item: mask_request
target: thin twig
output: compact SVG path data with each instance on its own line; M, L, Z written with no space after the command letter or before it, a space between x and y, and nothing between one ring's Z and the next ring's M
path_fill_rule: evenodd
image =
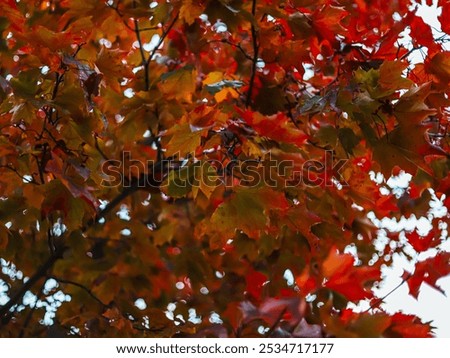
M20 302L27 291L29 291L39 280L47 275L48 270L50 270L57 261L62 258L65 248L64 246L60 246L51 255L38 269L22 286L10 299L5 305L0 308L0 327L7 324L12 317L13 312L11 312L11 308Z
M126 19L123 18L123 14L120 11L118 7L118 4L115 6L107 4L106 3L107 6L115 11L121 19L124 25L130 30L134 32L137 30L131 26L127 23ZM149 27L141 28L139 30L140 32L147 31L155 30L159 28L159 26L153 26Z
M179 13L176 14L176 15L165 31L163 31L163 32L156 46L155 46L150 54L149 58L147 62L147 67L148 67L151 61L158 50L160 46L161 46L168 34L171 30L175 24L179 17Z
M148 91L149 89L149 68L147 64L151 60L146 58L141 37L141 32L140 32L138 20L136 18L133 20L134 24L134 30L138 43L141 58L142 64L144 68L145 86L145 90ZM133 2L133 7L135 8L137 4L135 0Z
M406 277L395 287L384 296L383 297L378 299L366 310L362 313L366 313L368 312L374 308L378 306L388 297L398 289L412 277L412 275L410 272L407 277Z
M55 276L47 276L48 279L53 279L60 283L65 284L71 285L79 288L86 292L89 296L102 306L102 307L107 309L111 307L110 304L106 304L97 297L90 289L83 285L77 282L60 278Z
M270 337L274 331L280 323L283 317L287 310L287 307L284 307L284 308L280 313L276 320L275 321L271 326L267 332L266 331L265 337Z
M110 159L108 158L100 147L98 141L98 136L96 133L94 136L95 143L95 147L104 160L107 161Z
M21 175L16 168L15 168L11 165L0 165L0 168L4 168L9 170L15 173L18 177L26 182L26 183L37 184L36 180L32 177L32 179L28 179L28 178Z
M138 20L134 18L134 26L135 26L134 30L139 45L139 49L142 62L142 66L144 67L145 85L145 89L147 92L150 88L149 67L151 61L168 34L174 25L178 18L179 14L177 14L165 31L164 30L158 42L151 52L148 58L145 55L145 54L141 37L141 31L139 27Z
M414 51L422 49L423 46L422 45L420 46L414 47L405 54L399 58L400 61L406 58L414 52Z
M211 40L206 43L216 43L216 42L220 43L224 43L229 45L235 47L242 52L242 53L248 60L253 61L253 57L247 53L243 47L240 44L232 42L227 39L221 39L217 40Z
M37 304L41 298L43 294L43 291L45 287L45 282L44 282L39 291L33 306L31 307L30 305L30 311L27 316L19 334L19 338L23 338L26 330L31 321L31 319L33 315L36 310L37 306Z
M251 99L253 91L256 74L257 64L258 58L259 46L257 36L257 32L254 24L256 12L256 0L253 0L252 5L252 10L253 20L251 24L251 30L253 49L253 56L252 61L251 74L247 96L246 101L247 108L251 103Z

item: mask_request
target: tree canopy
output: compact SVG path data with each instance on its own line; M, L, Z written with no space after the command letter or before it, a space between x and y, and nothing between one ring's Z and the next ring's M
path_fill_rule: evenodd
M444 49L450 33L450 1L439 0L441 30L433 29L416 13L418 5L406 0L244 0L176 0L166 1L134 0L4 0L0 2L0 251L2 266L0 293L1 337L78 335L84 337L431 337L433 326L412 315L386 312L382 299L372 292L382 280L381 268L391 265L395 253L417 260L415 270L404 273L403 282L417 299L423 282L439 290L436 280L450 274L450 254L440 247L447 238L448 214L430 215L430 199L450 207L449 135L450 53ZM378 229L368 217L369 213L378 219L428 216L432 228L426 235L418 230L385 233L387 240L376 245ZM399 191L389 189L387 178L411 174L409 186ZM363 299L370 307L364 311L353 308ZM434 254L418 261L417 254L433 249ZM414 54L421 54L422 61L410 62Z

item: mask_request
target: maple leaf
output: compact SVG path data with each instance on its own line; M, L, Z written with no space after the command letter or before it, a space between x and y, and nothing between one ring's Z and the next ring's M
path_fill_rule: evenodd
M448 122L450 67L448 50L408 1L348 1L276 0L254 1L61 1L5 0L0 3L0 254L4 283L0 299L0 337L78 335L82 337L328 337L429 337L432 326L411 315L386 312L381 305L368 312L354 312L347 304L372 297L382 264L393 265L392 254L428 253L437 255L418 262L413 274L404 273L412 296L417 297L424 282L439 290L438 281L449 274L449 254L437 249L444 234L442 221L429 206L432 199L450 205ZM389 232L391 243L379 251L378 222L368 219L373 214L381 221L413 216L430 218L431 231L423 237L416 230L404 232L409 245L402 245L398 232ZM56 313L50 328L42 327L42 309L31 313L26 298L29 293L48 303ZM403 170L412 176L408 188L390 188L389 178ZM442 31L448 32L449 1L440 2ZM410 54L424 47L423 62L412 65ZM40 288L51 275L59 291ZM56 295L66 301L57 304Z
M416 232L418 231L413 231L412 233L406 234L408 241L417 252L419 253L427 250L438 244L435 239L435 233L432 229L426 236L421 236Z
M436 284L437 280L450 274L450 253L446 252L438 252L435 256L416 263L414 272L412 273L405 272L402 279L407 280L410 294L417 299L419 295L422 283L426 283L435 289L445 294L441 287Z
M338 250L334 247L332 247L328 256L324 261L322 267L322 272L326 280L324 286L334 290L345 296L351 301L355 301L366 298L372 297L373 293L365 288L366 283L376 281L380 279L380 269L376 267L355 267L354 264L355 258L350 254L339 254Z
M220 232L227 237L233 237L236 230L241 230L251 237L258 238L261 232L268 229L270 222L269 215L269 211L285 211L288 206L287 200L282 193L276 192L269 188L238 188L231 198L218 206L211 218L211 223L219 228ZM246 215L241 215L244 211Z
M429 62L426 63L426 68L429 73L432 74L437 82L442 82L446 84L450 83L450 67L449 52L439 52L434 55Z
M171 138L167 145L166 155L171 156L177 155L183 157L190 154L195 153L196 149L200 146L202 131L191 131L189 124L183 124L181 125L177 125L170 129L167 133L167 135L171 135Z
M197 18L203 13L204 7L201 2L189 0L183 0L182 3L180 10L180 19L184 20L188 25L192 25L192 24L195 20Z
M288 143L292 143L300 146L305 143L308 137L306 134L296 128L284 113L280 113L270 116L264 116L257 112L247 111L241 113L241 114L248 125L250 125L259 135L268 137L277 141L282 141Z
M429 323L422 323L417 317L413 315L409 315L401 313L395 313L392 317L392 322L389 328L390 333L391 332L395 334L393 336L409 338L425 338L432 337L431 327Z
M189 67L173 71L174 72L164 73L161 77L161 82L158 83L160 89L163 94L167 96L168 99L174 99L188 102L192 102L192 97L195 92L196 84L196 78L197 74L195 69Z
M450 27L449 23L444 19L448 19L450 15L450 2L446 1L442 4L442 12L439 16L438 18L441 24L441 26L442 30L448 34L450 33Z

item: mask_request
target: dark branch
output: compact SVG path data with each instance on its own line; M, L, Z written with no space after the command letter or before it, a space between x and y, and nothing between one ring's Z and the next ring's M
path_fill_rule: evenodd
M134 19L134 31L138 42L142 65L144 68L145 86L145 90L148 91L149 89L149 69L148 62L150 61L151 57L147 59L145 55L145 54L141 37L141 33L139 28L139 24L137 19ZM133 7L136 7L136 1L133 1Z
M245 51L245 50L240 44L232 42L226 39L221 39L219 40L211 40L207 42L210 43L214 43L216 42L225 43L229 45L237 48L248 60L253 61L254 58Z
M48 259L38 269L33 276L32 275L15 294L10 299L5 305L0 308L0 327L7 324L10 320L12 316L11 308L17 304L22 301L24 295L28 291L41 279L47 276L47 273L59 259L61 259L65 250L65 246L61 246L56 249Z
M251 30L253 49L253 56L252 61L251 74L247 96L246 101L247 108L251 103L251 99L254 87L255 78L256 74L258 58L259 51L259 47L256 28L254 24L256 12L256 0L253 0L252 5L252 10L253 20L251 26Z
M31 321L33 315L37 308L37 304L41 298L43 294L43 291L45 287L45 282L44 282L37 294L36 301L35 301L33 306L30 306L30 310L26 318L23 326L19 334L19 338L25 337L24 336L25 332Z
M47 276L48 279L53 279L60 283L74 286L79 288L86 292L87 294L104 308L110 308L110 304L106 304L97 297L90 289L83 285L77 282L60 278L55 276Z
M15 169L12 165L8 164L9 165L0 165L0 168L4 168L9 170L15 173L21 179L26 181L26 183L37 184L36 180L32 177L32 179L29 179L21 175L16 168Z
M384 296L383 297L376 300L368 309L363 312L366 313L373 309L373 308L377 307L382 303L383 303L386 298L388 297L398 289L412 277L412 275L410 272L401 282Z
M164 41L168 34L175 24L178 19L179 15L179 13L176 14L176 15L165 31L164 30L160 38L160 39L157 44L153 49L152 52L151 52L147 62L146 67L149 67L149 65L154 56Z
M138 19L134 19L134 30L139 45L139 49L142 63L143 68L144 66L145 88L146 92L150 89L149 66L151 61L159 48L174 25L177 20L179 15L177 14L168 27L162 34L157 44L151 52L148 58L146 58L141 37L141 30L139 27ZM136 5L135 1L133 4Z

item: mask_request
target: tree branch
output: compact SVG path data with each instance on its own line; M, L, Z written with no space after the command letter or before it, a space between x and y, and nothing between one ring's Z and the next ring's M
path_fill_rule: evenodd
M48 279L53 279L60 283L65 284L71 285L79 288L86 292L87 294L104 308L107 308L105 309L112 307L108 304L106 304L97 297L90 289L83 285L77 282L60 278L55 276L49 275L51 276L47 276Z
M145 55L145 54L141 37L138 20L137 19L133 19L134 25L134 30L138 42L142 65L144 68L145 86L145 90L148 91L149 89L149 69L148 62L150 61L151 57L147 59ZM133 7L136 7L136 1L133 1Z
M14 313L13 307L21 302L26 292L32 289L38 281L47 276L48 272L58 260L62 258L66 247L58 246L50 256L22 286L10 299L5 305L0 308L0 327L6 325L10 320ZM96 217L88 222L82 229L83 233L91 227L102 217L106 215L123 200L135 192L147 186L149 179L156 179L147 175L143 175L134 182L131 186L126 188L119 194L104 208L97 213ZM165 39L179 17L178 13L163 33L157 45L146 60L141 40L139 27L136 30L136 34L140 43L141 54L146 75L146 89L149 90L149 73L148 69L151 60ZM53 90L52 98L56 96L59 85L62 81L62 75L57 75L56 84ZM165 163L159 162L153 166L152 177L158 169L165 170L162 166ZM82 289L81 285L71 281L70 284L77 285ZM53 111L51 109L48 118ZM159 163L161 168L157 167ZM11 170L13 168L7 167ZM84 290L90 290L86 288Z
M52 254L38 269L33 276L30 277L28 281L25 282L15 295L11 297L9 301L3 306L0 309L0 327L7 324L10 320L12 316L11 308L15 305L22 301L24 295L28 291L42 278L47 276L47 273L59 259L61 259L66 248L63 246L59 246Z
M138 20L134 18L134 30L139 45L139 49L141 57L143 68L144 66L145 86L145 90L147 91L150 89L149 66L152 59L170 31L174 25L178 18L179 14L177 14L168 27L162 34L157 44L153 49L150 54L148 58L146 58L141 37L141 31L139 27ZM133 4L135 5L135 1Z
M150 54L149 58L147 62L147 68L156 53L156 52L162 44L170 31L172 29L179 17L179 13L176 14L176 15L165 31L163 31L159 41Z
M39 291L34 304L32 307L30 305L30 311L27 316L19 334L19 338L23 338L26 330L31 321L33 315L36 310L38 301L41 299L45 286L45 282L44 282Z
M401 282L384 296L378 299L372 304L371 304L369 308L364 311L364 313L366 313L378 306L388 297L398 289L412 277L412 275L410 272Z
M211 40L206 43L215 43L219 42L221 43L225 43L233 47L236 47L244 56L246 58L251 61L253 61L253 57L247 53L241 45L237 43L232 42L227 39L222 39L218 40Z
M33 176L32 179L29 179L21 175L16 168L9 163L8 165L0 165L0 168L4 168L9 170L15 173L20 179L25 180L26 183L30 183L33 184L38 185L38 184L34 178Z
M251 30L253 49L253 54L252 63L251 74L247 96L246 101L247 108L251 103L251 99L254 87L254 83L256 74L257 64L258 59L259 47L257 36L257 32L254 23L252 22L251 26ZM252 10L253 20L255 22L256 8L256 0L253 0L252 5Z
M106 6L114 10L121 19L124 25L130 30L134 32L136 31L136 29L130 26L123 17L123 15L120 11L118 7L119 1L116 6L106 4ZM158 26L151 26L153 27L140 28L139 31L141 32L145 31L149 31L158 29Z

